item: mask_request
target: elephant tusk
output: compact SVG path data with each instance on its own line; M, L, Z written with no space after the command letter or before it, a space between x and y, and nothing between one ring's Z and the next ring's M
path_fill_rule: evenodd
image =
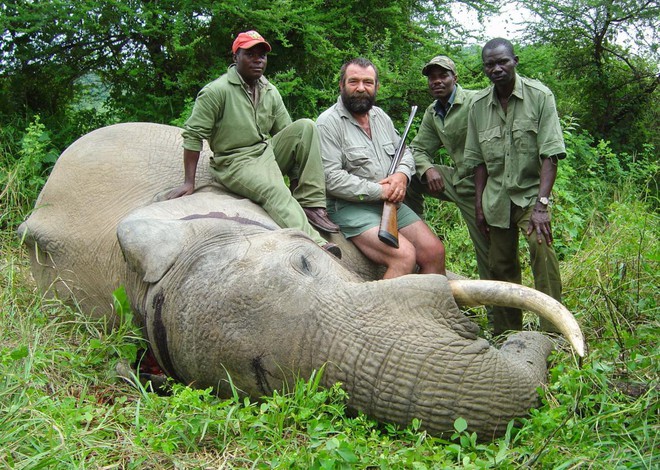
M585 349L585 343L580 327L571 312L559 302L546 294L531 288L516 284L507 282L487 280L449 280L454 298L459 305L469 306L492 305L496 306L520 308L534 312L556 326L561 333L565 336L579 356L584 357Z

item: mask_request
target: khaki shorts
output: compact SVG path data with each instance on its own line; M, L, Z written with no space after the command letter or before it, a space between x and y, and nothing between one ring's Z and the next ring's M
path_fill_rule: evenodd
M332 221L338 225L346 238L354 237L374 227L379 227L383 208L383 202L373 203L358 203L339 200L327 200L327 212ZM407 205L401 204L397 211L397 215L398 229L400 229L420 220L422 220Z

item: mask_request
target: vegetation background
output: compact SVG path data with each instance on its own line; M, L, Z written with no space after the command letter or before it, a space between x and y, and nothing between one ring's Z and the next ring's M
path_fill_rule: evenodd
M29 214L58 154L78 137L94 129L117 122L142 121L182 124L199 89L229 66L231 41L237 32L256 28L274 45L266 73L281 91L293 118L314 117L336 100L339 66L352 56L367 56L379 66L382 85L377 103L401 124L411 104L425 106L431 101L420 67L435 54L452 55L458 66L460 83L467 88L486 87L477 46L489 38L474 37L471 25L452 15L457 6L473 12L480 21L513 2L414 0L229 0L221 1L14 0L0 3L0 157L2 252L0 259L0 466L11 468L637 468L658 468L658 297L660 249L658 238L659 56L660 4L650 0L531 0L520 3L532 13L516 43L521 73L542 80L555 92L569 154L561 164L554 194L554 227L565 287L565 303L582 324L590 354L581 363L566 350L552 354L548 386L540 390L540 406L526 418L510 423L506 436L495 440L471 434L460 418L452 435L428 436L416 422L404 429L345 414L346 395L339 386L320 390L317 375L258 403L237 397L221 400L210 392L174 384L171 395L161 396L115 379L117 363L134 360L143 345L120 290L115 305L125 321L113 332L87 319L74 307L40 297L15 229ZM429 223L447 243L450 269L464 273L476 272L469 239L455 208L428 200ZM485 325L483 310L473 311L475 320ZM535 329L536 318L525 319Z

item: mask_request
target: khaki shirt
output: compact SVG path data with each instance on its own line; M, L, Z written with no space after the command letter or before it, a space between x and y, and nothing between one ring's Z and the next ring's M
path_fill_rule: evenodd
M467 131L468 113L474 98L479 91L465 90L457 84L455 89L454 100L446 114L444 120L437 114L436 109L437 100L432 103L426 110L417 133L410 146L416 165L417 176L423 181L423 177L426 171L434 165L439 149L444 146L452 160L456 169L451 183L456 186L466 177L470 179L469 184L473 186L471 172L464 166L464 150Z
M276 88L262 76L256 84L259 88L257 105L254 105L252 99L244 87L245 86L233 63L228 69L227 73L207 85L199 92L191 115L184 125L183 135L183 148L195 151L201 151L203 138L207 140L214 154L213 161L219 165L223 159L244 156L260 156L268 145L268 139L290 124L291 119Z
M372 135L371 139L345 107L340 97L335 105L326 110L318 117L317 122L321 143L322 157L326 180L326 193L328 197L350 201L368 201L373 202L381 200L382 188L378 182L386 177L397 147L401 139L388 115L381 108L373 107L369 112L369 118ZM414 171L414 159L407 148L396 171L404 173L409 181Z
M502 228L509 228L511 202L522 208L527 208L535 203L538 195L542 159L552 156L565 158L565 147L553 93L540 82L517 75L515 85L505 114L496 96L494 86L490 86L477 94L469 114L464 158L466 167L473 168L485 162L488 176L482 199L484 214L489 225Z

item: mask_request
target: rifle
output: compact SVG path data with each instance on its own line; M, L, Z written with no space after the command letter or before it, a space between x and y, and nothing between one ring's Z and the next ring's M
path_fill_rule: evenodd
M397 213L398 205L385 200L383 208L378 236L381 241L395 248L399 248L398 235L398 226ZM410 129L414 117L417 110L417 105L412 105L411 112L406 127L402 136L398 147L392 160L387 176L394 174L401 160L405 150L405 140Z

